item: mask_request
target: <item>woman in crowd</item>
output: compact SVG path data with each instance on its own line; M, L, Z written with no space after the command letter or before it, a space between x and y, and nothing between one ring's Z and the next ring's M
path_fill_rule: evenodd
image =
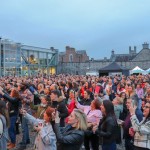
M6 150L7 149L7 145L6 142L7 144L8 134L9 120L8 112L6 108L6 105L4 101L0 100L0 120L3 125L2 137L0 137L0 150Z
M126 104L127 100L126 93L125 92L121 92L119 96L122 100L123 102L123 110L119 117L119 119L120 119L124 121L127 116L128 111L127 108Z
M140 123L136 115L135 114L136 107L131 106L129 110L130 110L131 118L130 117L131 121L133 130L135 133L134 138L134 142L135 150L149 150L150 148L150 103L148 102L147 102L144 107L143 113L144 117L142 121Z
M16 136L15 125L17 118L19 114L19 104L21 99L17 90L15 89L11 89L11 91L10 95L7 94L2 91L2 89L0 89L0 93L7 102L8 100L8 108L10 120L10 126L8 130L9 135L11 142L9 143L7 148L10 149L15 147L16 141Z
M101 110L103 115L103 117L100 121L98 128L98 130L96 125L93 129L93 133L94 132L101 137L102 137L102 150L116 150L116 129L118 125L117 124L117 120L115 116L114 109L114 107L111 101L107 100L104 100L101 106Z
M70 90L69 94L69 98L67 102L67 107L69 115L70 115L73 110L76 106L75 105L75 91L71 90Z
M84 92L84 98L79 102L83 105L88 105L89 107L92 101L91 97L90 99L91 91L87 90L85 91Z
M114 106L114 111L117 119L119 119L121 112L122 114L123 108L123 101L120 97L116 97L112 102Z
M44 113L44 116L42 120L41 119L37 119L32 116L29 114L24 110L22 110L22 114L23 114L25 118L27 118L32 125L34 125L35 130L38 132L38 135L36 136L34 148L36 150L56 150L56 137L53 131L51 123L52 116L52 113L56 112L55 111L55 109L50 107L48 107Z
M99 139L97 135L95 134L93 134L92 129L93 126L98 125L101 118L102 118L102 114L100 110L100 103L98 99L96 99L92 101L90 106L86 106L80 105L78 101L76 99L76 104L77 108L82 110L87 116L88 125L88 129L85 133L84 144L86 150L90 150L90 142L93 150L98 150L99 148Z
M70 115L68 118L68 124L65 128L61 128L59 127L60 119L58 116L58 112L56 112L55 122L53 126L54 131L56 135L57 141L57 150L80 150L82 144L84 140L84 132L87 128L87 121L86 116L81 110L75 109L74 110Z

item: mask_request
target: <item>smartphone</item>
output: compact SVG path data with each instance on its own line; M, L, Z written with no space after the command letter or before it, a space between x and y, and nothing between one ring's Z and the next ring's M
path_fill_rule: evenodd
M30 93L34 93L35 90L32 85L31 87L30 85L29 90L32 92Z
M134 108L135 104L135 101L133 99L132 101L132 105Z

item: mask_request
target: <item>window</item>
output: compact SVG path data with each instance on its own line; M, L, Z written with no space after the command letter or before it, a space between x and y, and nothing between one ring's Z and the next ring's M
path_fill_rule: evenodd
M69 56L69 62L73 62L73 55L71 53Z

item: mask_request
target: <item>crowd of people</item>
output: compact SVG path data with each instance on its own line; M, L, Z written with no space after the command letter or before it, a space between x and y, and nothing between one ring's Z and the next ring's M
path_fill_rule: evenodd
M93 76L69 75L59 74L61 75L42 75L26 77L0 77L0 123L3 125L0 129L2 134L0 136L0 150L12 149L15 148L19 150L26 149L26 146L31 143L31 138L29 134L30 130L36 132L36 136L33 148L37 150L79 150L83 148L86 150L99 150L100 145L103 150L117 150L117 144L121 144L124 139L124 146L126 150L146 150L150 149L150 75L136 75L126 76L122 75L108 76L101 76L103 77ZM22 139L20 143L16 143L16 135L22 133ZM29 124L33 126L29 128Z

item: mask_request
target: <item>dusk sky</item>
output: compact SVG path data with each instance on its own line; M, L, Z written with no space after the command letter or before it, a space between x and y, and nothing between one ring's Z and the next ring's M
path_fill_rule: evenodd
M9 39L15 42L19 42L26 45L30 45L34 46L47 48L52 47L59 49L59 51L65 51L65 47L68 46L73 47L77 50L86 50L90 58L100 59L104 57L110 57L111 50L114 49L116 53L128 53L129 49L129 46L137 46L138 53L142 48L142 44L146 42L150 43L150 0L4 0L0 0L0 36L3 38Z

